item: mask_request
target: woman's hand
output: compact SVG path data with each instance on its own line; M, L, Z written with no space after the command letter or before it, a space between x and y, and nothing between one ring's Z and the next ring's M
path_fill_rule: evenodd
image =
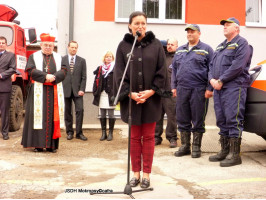
M145 99L142 99L138 97L140 96L139 93L135 92L132 92L131 95L131 99L132 99L138 103L136 104L143 103L145 102ZM130 98L130 95L129 96Z
M142 91L138 93L134 92L131 93L131 98L137 102L137 104L141 104L146 102L147 99L155 93L155 91L151 90L144 90L146 91Z
M147 99L153 95L154 95L155 91L153 90L145 90L140 92L139 93L139 97L142 99Z

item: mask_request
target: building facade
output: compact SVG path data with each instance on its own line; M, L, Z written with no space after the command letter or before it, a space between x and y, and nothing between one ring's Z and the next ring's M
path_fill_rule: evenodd
M128 19L129 15L132 11L139 10L146 12L148 16L148 21L147 30L153 31L157 38L163 40L170 38L177 38L179 46L187 43L185 28L188 24L199 24L201 28L201 41L210 45L213 49L226 38L223 35L223 27L219 23L221 19L226 19L230 17L236 17L240 22L240 35L247 39L254 49L252 62L252 66L266 59L264 49L266 45L266 0L165 0L66 0L58 0L58 51L62 56L67 53L66 48L70 39L76 40L79 44L78 54L86 59L87 63L87 82L85 104L85 112L84 123L94 124L98 123L98 108L92 105L92 86L94 78L93 72L101 63L102 56L106 50L111 50L115 55L117 46L123 38L124 34L128 32ZM209 111L207 118L207 123L214 124L213 111L212 104L210 104Z

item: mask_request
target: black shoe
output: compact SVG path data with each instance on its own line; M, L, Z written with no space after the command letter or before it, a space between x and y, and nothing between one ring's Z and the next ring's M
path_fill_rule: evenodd
M73 139L73 135L72 134L68 134L70 135L67 135L67 140L72 140Z
M8 140L9 138L9 136L7 135L3 135L3 140Z
M37 152L43 152L43 148L36 148L32 151Z
M135 177L133 177L130 181L129 183L131 187L135 187L140 183L140 179L138 179Z
M82 134L78 135L77 134L76 138L81 140L86 141L87 139L87 137L86 137Z
M58 151L56 149L48 148L45 150L53 153L56 153Z
M176 148L177 146L177 141L173 140L171 140L170 143L169 147L172 148Z
M155 146L162 144L161 143L161 141L157 139L155 139Z
M149 180L145 178L143 178L141 183L140 186L142 188L148 188L150 185L150 180Z

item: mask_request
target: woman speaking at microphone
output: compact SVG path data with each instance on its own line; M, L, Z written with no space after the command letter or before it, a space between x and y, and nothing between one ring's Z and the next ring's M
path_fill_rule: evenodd
M161 111L161 97L171 97L170 86L167 80L167 73L165 63L165 56L163 48L160 42L151 31L146 32L147 21L147 17L145 13L139 11L135 11L130 15L128 27L130 33L125 34L117 49L116 56L116 62L114 70L114 92L117 93L128 59L127 54L131 51L134 41L136 35L138 35L137 41L133 51L132 62L128 69L119 95L121 118L124 122L128 123L129 111L129 98L131 97L132 100L131 109L132 124L131 129L131 147L130 151L132 167L134 175L130 182L130 187L135 187L140 183L141 188L148 188L150 185L150 175L152 166L154 151L154 147L155 143L154 138L156 122L160 119ZM132 80L130 77L130 67L133 67L132 72ZM132 85L132 90L130 95L130 82ZM142 180L141 179L140 171L143 171Z

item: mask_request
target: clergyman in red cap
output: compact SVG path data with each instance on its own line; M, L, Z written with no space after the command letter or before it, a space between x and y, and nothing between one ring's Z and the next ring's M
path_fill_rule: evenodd
M40 34L41 44L40 42L41 50L36 52L29 57L25 71L28 73L30 84L26 106L25 120L21 145L25 148L33 147L35 152L41 152L44 150L55 153L58 148L60 135L60 127L63 128L64 124L64 99L62 82L67 74L67 70L66 67L61 65L62 61L62 56L53 51L55 38L49 34L45 33Z

